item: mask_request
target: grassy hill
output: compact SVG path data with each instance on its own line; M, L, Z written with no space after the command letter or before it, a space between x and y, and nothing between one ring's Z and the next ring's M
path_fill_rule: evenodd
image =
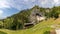
M1 23L0 28L8 29L15 30L23 29L24 27L25 22L26 23L30 23L34 21L35 21L36 24L37 22L36 18L35 20L36 16L34 18L33 16L37 14L35 13L42 13L41 16L43 13L46 18L52 18L50 17L57 18L58 18L58 16L60 13L60 7L46 8L44 8L37 6L35 6L29 9L23 10L18 13L8 17L6 19L0 20L0 25ZM56 9L58 8L58 10ZM33 18L33 19L32 20L32 18Z
M50 26L55 25L60 25L60 18L58 18L58 16L60 13L60 6L58 7L54 7L50 9L51 8L47 9L49 8L44 8L36 6L30 9L24 10L23 10L18 13L6 18L7 19L0 20L0 31L4 32L8 34L47 34L44 32L49 31L53 28ZM47 20L45 20L35 25L31 28L27 29L23 29L24 25L24 23L29 23L30 22L29 19L30 14L36 9L36 8L40 11L44 13L45 13L45 15L47 18ZM56 19L57 20L54 19L55 17ZM48 11L48 12L47 13L47 11ZM48 20L48 18L49 18L49 19ZM0 32L0 34L1 34L1 33Z
M55 21L53 18L48 19L47 21L46 20L45 21L41 22L40 23L29 29L24 29L24 30L16 30L16 31L13 31L14 30L0 29L0 31L2 31L8 33L8 34L44 34L44 32L46 32L46 31L50 31L52 28L51 28L51 25L54 25L54 24L60 24L60 21L57 22L57 20L60 20L60 18L56 19ZM57 22L57 23L56 22ZM59 22L59 23L58 23Z

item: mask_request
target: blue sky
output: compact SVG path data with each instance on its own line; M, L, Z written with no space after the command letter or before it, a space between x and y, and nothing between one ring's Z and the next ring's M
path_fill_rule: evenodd
M31 8L35 5L39 5L41 7L53 7L55 5L56 6L60 6L60 0L0 0L0 19L2 19L12 15L24 9Z

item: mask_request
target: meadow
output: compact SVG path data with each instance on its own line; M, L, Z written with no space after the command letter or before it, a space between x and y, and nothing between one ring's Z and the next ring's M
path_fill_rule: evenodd
M37 24L31 28L27 29L19 30L14 30L16 31L12 30L4 29L0 29L0 31L5 32L7 34L47 34L44 32L49 31L53 28L50 26L56 24L60 24L60 20L59 22L60 19L60 18L59 18L55 20L53 18L49 18L51 19L45 20L43 21L38 24ZM2 33L0 33L0 34L4 34ZM58 20L58 23L57 22Z

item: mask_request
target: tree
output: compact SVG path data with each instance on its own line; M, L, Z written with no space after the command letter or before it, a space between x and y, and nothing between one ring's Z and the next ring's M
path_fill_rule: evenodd
M50 13L51 13L51 17L58 18L59 16L58 17L59 13L55 7L54 7Z
M3 26L3 22L1 20L0 22L0 28L4 27Z
M13 21L13 18L8 18L6 19L5 19L3 24L4 28L10 29L13 24L12 25Z

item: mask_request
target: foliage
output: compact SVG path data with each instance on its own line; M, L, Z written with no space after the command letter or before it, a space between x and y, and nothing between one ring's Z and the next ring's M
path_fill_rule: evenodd
M36 6L30 9L24 10L23 10L18 13L6 18L7 19L5 19L1 21L0 22L1 25L0 26L2 28L10 29L14 30L23 29L24 25L24 23L29 23L30 21L29 22L30 15L33 11L33 10L37 8L39 11L39 12L43 12L44 13L44 17L45 16L48 18L52 17L53 18L58 18L58 16L60 13L60 7L47 8L43 8L38 6ZM49 12L46 12L46 10L49 10Z
M1 20L0 22L0 28L4 27L3 26L3 22Z

